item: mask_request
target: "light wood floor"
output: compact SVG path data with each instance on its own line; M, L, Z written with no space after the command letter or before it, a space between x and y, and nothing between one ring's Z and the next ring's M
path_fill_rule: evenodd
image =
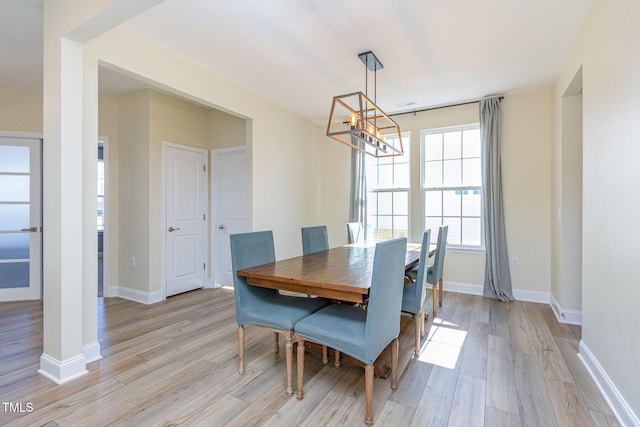
M317 357L307 355L305 366L305 398L301 401L286 396L284 348L276 355L272 350L272 333L259 328L246 327L246 375L237 375L237 348L233 296L228 290L200 290L170 298L165 302L147 306L116 298L99 299L99 337L104 358L89 365L90 373L60 387L36 373L42 349L41 303L0 303L0 401L30 403L34 410L30 413L0 412L0 425L48 426L152 426L161 425L243 426L252 425L287 426L364 425L364 374L358 367L323 365ZM548 305L518 302L506 304L476 296L445 293L444 305L435 320L430 318L427 326L428 334L420 359L411 358L412 333L411 319L403 317L399 389L392 392L389 380L374 379L374 417L376 426L612 426L619 425L576 355L581 331L579 327L558 324Z

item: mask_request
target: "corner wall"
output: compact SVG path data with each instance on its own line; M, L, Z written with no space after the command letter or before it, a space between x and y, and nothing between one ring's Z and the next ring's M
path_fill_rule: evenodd
M640 95L640 34L637 30L637 18L640 14L640 3L634 0L595 0L558 77L553 95L556 127L554 134L558 143L562 95L581 66L583 71L583 181L582 306L583 332L580 355L624 425L640 425L640 394L638 364L640 357L640 335L636 327L640 322L640 286L638 282L640 275L636 254L640 232L640 203L636 197L640 174L638 163L640 156L640 128L638 124L638 102Z

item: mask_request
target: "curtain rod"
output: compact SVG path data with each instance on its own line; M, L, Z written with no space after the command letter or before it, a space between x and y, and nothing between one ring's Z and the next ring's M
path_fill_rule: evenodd
M416 114L422 112L440 109L466 105L477 103L483 99L490 99L488 98L481 98L474 100L466 101L458 103L447 104L438 106L425 108L416 110L401 112L397 113L389 114L389 116L396 116L408 114ZM502 101L505 96L499 96L497 101Z

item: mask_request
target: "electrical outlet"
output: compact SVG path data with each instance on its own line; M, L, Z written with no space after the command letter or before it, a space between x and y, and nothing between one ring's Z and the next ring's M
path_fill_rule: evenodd
M136 267L136 257L134 256L133 255L130 259L130 263L131 267Z
M517 257L513 257L511 261L512 268L513 267L518 267L519 265L519 259Z

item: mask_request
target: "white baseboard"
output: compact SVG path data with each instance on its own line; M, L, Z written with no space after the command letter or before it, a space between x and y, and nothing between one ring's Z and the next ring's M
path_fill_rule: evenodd
M444 281L443 286L443 290L459 293L482 296L484 291L484 285L454 282ZM523 301L549 304L550 300L550 294L546 292L525 290L513 289L513 295L515 299Z
M100 344L98 341L93 342L93 343L83 346L83 354L85 358L85 365L95 361L102 359Z
M584 342L581 340L579 346L579 351L578 356L584 365L608 403L618 420L622 426L630 426L640 427L640 419L633 411L619 392L596 358Z
M576 325L582 325L582 312L577 310L571 310L561 307L553 295L550 295L551 300L550 303L552 309L559 323L571 324Z
M85 356L82 354L66 360L62 362L44 353L40 357L40 368L37 372L58 384L62 384L88 373L86 367Z
M162 290L151 292L145 292L121 286L118 286L110 289L115 290L115 296L148 305L165 300Z

